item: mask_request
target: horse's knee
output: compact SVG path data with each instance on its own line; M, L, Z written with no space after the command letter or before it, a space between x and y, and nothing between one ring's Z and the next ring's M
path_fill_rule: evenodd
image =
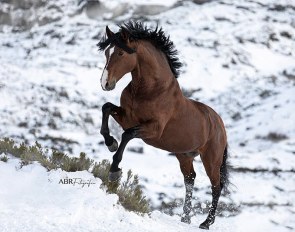
M112 108L113 108L114 105L112 103L108 102L106 103L102 106L102 112L105 113L110 113Z

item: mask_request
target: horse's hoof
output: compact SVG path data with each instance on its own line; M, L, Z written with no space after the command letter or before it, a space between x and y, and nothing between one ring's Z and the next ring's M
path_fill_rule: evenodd
M111 145L109 146L107 146L110 152L115 152L118 148L118 144L117 140L113 138L113 141Z
M110 182L114 182L120 179L122 175L122 170L120 169L119 171L115 172L110 172L109 175L109 180Z
M204 222L200 224L199 228L209 230L209 226L213 224L214 222L214 218L212 219L213 218L208 219L208 217Z
M209 230L209 225L206 221L204 222L201 224L200 224L199 228L202 229Z
M181 217L181 222L183 222L187 224L190 224L191 222L191 218L187 215Z

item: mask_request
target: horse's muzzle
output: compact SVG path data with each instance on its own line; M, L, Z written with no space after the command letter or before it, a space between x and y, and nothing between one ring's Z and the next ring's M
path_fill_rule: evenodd
M110 91L114 89L116 85L116 81L108 82L110 81L106 82L105 87L105 89L103 90Z

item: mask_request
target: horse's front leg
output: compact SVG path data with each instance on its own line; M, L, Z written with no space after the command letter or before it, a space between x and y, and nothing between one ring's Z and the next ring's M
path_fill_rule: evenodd
M113 152L117 150L118 148L118 143L114 137L110 135L109 127L108 125L109 117L110 115L114 117L118 121L123 113L123 109L109 102L106 102L102 107L102 123L100 132L104 138L106 144L109 150L109 151ZM120 120L118 123L120 124Z
M150 138L156 139L160 137L163 131L163 126L160 126L159 122L153 121L148 121L148 122L140 124L141 125L137 126L126 129L122 135L122 139L119 147L113 157L113 162L111 165L110 171L109 178L110 181L114 181L118 180L121 176L122 172L120 168L118 167L122 159L124 150L127 144L131 139L135 138L139 138L143 139Z
M111 181L115 181L119 179L121 177L122 173L121 169L118 167L122 159L124 150L127 144L131 139L136 138L138 137L138 133L139 127L133 127L128 129L127 129L123 132L121 142L119 147L113 157L113 161L111 165L109 176L109 180Z

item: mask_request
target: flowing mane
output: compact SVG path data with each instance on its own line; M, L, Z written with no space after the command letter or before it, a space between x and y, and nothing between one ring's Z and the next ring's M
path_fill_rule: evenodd
M155 47L163 52L166 56L171 70L176 79L179 75L179 71L182 66L182 64L177 56L178 52L175 48L173 43L168 36L166 36L162 28L157 26L155 29L149 28L141 22L130 21L119 26L121 30L114 35L117 36L119 42L122 46L126 46L123 41L123 39L120 32L123 30L127 30L130 34L130 40L136 41L139 40L146 40L152 43ZM105 35L98 44L99 50L103 50L112 43Z

